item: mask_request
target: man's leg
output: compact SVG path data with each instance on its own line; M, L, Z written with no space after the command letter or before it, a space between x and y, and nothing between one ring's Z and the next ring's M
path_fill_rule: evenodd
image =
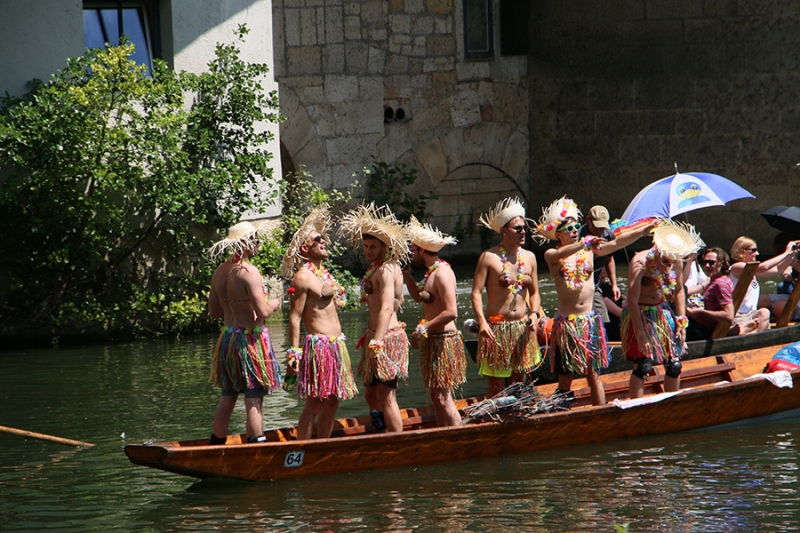
M430 396L436 414L437 424L439 427L454 426L460 424L461 418L453 400L450 388L438 387L430 389Z
M382 410L377 389L377 385L364 385L364 397L370 411L373 410L381 411Z
M402 432L403 428L403 422L399 407L396 400L396 390L393 388L383 383L380 383L374 387L377 397L378 411L383 413L387 432Z
M605 405L606 401L604 389L602 381L600 380L598 372L590 365L588 369L587 380L590 388L590 392L593 405Z
M317 421L317 438L329 438L332 432L339 401L335 396L331 396L326 399L321 401L320 405L319 414Z
M251 398L245 398L246 418L246 434L248 438L260 436L264 434L263 425L263 418L262 411L263 397Z
M213 425L213 435L223 439L227 436L228 432L229 422L232 412L235 406L238 395L220 396L220 399L215 414Z
M506 378L489 376L487 377L488 383L488 390L486 396L487 398L491 398L506 388Z
M314 422L322 408L322 401L316 398L307 398L304 408L297 425L298 440L307 440L312 438Z

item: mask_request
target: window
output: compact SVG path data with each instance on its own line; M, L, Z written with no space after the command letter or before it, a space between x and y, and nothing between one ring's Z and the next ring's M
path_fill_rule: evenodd
M499 20L500 28L500 53L502 56L517 55L526 55L528 51L528 45L530 10L529 11L530 0L500 0Z
M135 62L146 66L149 76L152 69L154 57L159 57L157 0L128 1L118 0L114 2L85 2L83 11L85 46L89 48L104 47L106 43L115 45L119 43L121 35L126 35L135 47L135 51L132 58Z
M494 54L493 37L492 4L493 0L463 0L465 55L467 59L491 59Z

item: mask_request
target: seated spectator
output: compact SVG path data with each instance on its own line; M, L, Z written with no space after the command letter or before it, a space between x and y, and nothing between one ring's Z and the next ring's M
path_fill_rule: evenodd
M780 317L785 307L787 301L793 289L800 270L800 260L795 253L795 258L790 266L786 268L783 273L783 281L777 286L778 294L770 294L772 315L776 318ZM791 316L790 320L795 321L800 321L800 304L799 302Z
M687 290L700 284L706 281L708 278L703 269L702 266L697 259L698 255L696 254L691 254L684 259L683 275L684 277L684 284Z
M618 298L614 299L614 290L608 276L606 269L602 268L600 275L600 280L598 287L603 297L604 302L608 312L609 321L604 323L607 335L608 341L620 341L620 318L625 300L625 294L619 294Z
M790 295L794 288L795 283L800 273L795 267L797 260L791 265L786 268L782 274L782 280L777 287L777 293L780 294Z
M763 331L769 328L769 320L772 307L770 295L760 295L760 284L757 278L762 277L776 276L783 272L790 264L794 257L793 248L799 241L790 241L786 246L786 250L781 254L760 263L734 319L734 323L744 326L751 321L756 321L756 331ZM731 249L731 258L734 262L731 266L730 276L735 288L747 263L758 261L759 254L756 242L748 237L740 236L734 243Z
M687 329L687 341L699 340L711 338L713 332L718 322L722 320L733 321L734 317L732 292L733 294L733 285L728 275L730 260L727 254L721 249L717 247L709 247L701 250L698 255L700 262L708 279L692 288L688 291L702 292L702 306L691 300L687 300L686 313L689 319L689 325Z

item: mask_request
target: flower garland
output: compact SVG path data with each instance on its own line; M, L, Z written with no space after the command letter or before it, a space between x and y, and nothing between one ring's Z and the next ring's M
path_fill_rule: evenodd
M360 304L366 304L368 300L368 294L366 289L366 285L373 274L378 269L384 264L384 260L379 260L370 264L360 284Z
M346 305L347 301L346 289L337 283L335 279L325 267L321 265L318 267L309 261L305 263L305 267L307 268L326 284L334 290L335 296L335 304L337 309L341 309ZM292 292L290 289L290 295Z
M421 281L418 285L418 291L420 292L424 291L429 276L441 266L451 266L445 260L437 259L427 270L424 276Z
M646 256L646 268L653 273L652 277L657 289L662 294L662 301L667 298L673 293L677 286L677 277L674 269L671 265L665 272L662 268L664 266L655 260L655 255L657 248L653 246Z
M576 254L576 258L574 266L570 264L567 259L560 261L561 266L560 271L567 287L572 290L580 290L586 281L592 273L592 270L587 259L587 252L581 251Z
M516 279L512 279L510 263L508 260L506 251L501 244L498 249L501 254L500 258L502 263L503 275L504 280L507 285L509 291L516 294L522 291L524 287L524 279L525 267L521 252L521 248L517 248L517 255L516 259L517 271Z

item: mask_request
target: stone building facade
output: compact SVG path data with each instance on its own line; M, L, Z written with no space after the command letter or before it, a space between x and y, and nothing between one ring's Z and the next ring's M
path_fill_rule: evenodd
M273 14L276 74L282 113L288 119L280 126L284 170L305 166L322 187L344 187L352 183L354 173L363 184L362 170L374 158L393 166L403 163L420 171L415 192L432 192L440 198L429 202L428 209L434 216L431 222L447 233L457 230L462 240L459 250L478 249L477 220L481 212L502 198L514 194L528 200L530 192L528 59L523 55L502 55L498 45L493 55L476 60L465 60L464 0L273 0ZM494 16L490 34L496 42L500 21Z

